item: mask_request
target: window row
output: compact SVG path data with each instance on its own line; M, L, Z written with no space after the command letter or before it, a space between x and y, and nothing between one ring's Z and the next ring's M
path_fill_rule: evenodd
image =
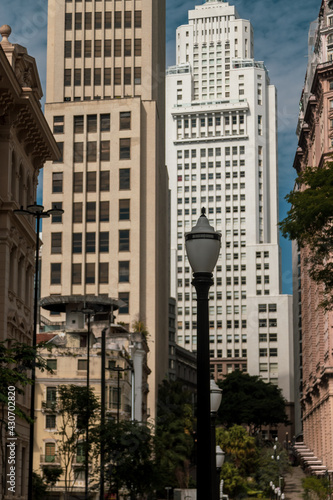
M112 39L105 39L104 41L100 40L83 40L77 40L73 42L70 40L65 41L65 50L64 54L65 58L70 58L74 56L74 58L89 58L93 56L94 58L105 57L112 57ZM115 57L128 56L142 56L142 40L138 38L132 39L128 38L126 39L114 39L114 45L113 54Z
M73 149L73 163L84 163L84 155L86 160L86 161L91 163L99 161L110 161L110 140L101 140L99 143L99 156L98 153L98 141L74 142ZM131 159L131 138L121 138L119 141L119 160L124 160ZM61 157L52 163L64 163L64 142L56 142L61 153Z
M273 357L277 357L278 355L278 349L276 348L268 348L270 349L264 348L260 348L259 351L259 357L266 357L268 356Z
M130 169L119 169L119 190L130 190ZM63 193L63 172L53 172L52 177L52 193ZM85 188L86 192L97 192L97 172L93 171L94 172L86 172L86 184ZM110 171L100 171L99 180L99 189L101 192L110 190ZM73 177L73 191L76 193L82 193L83 191L84 172L74 172ZM62 222L62 215L52 216L52 223ZM52 202L52 208L62 208L62 202ZM106 204L103 205L100 205L100 213L103 213L106 218ZM77 220L74 222L82 222L82 220Z
M269 335L266 333L259 333L259 342L267 342L268 338L270 342L275 342L278 340L277 337L277 333L269 333Z
M72 69L64 69L64 87L77 86L92 86L90 85L98 86L102 85L102 68L96 68L92 69L90 68L77 68L72 71ZM113 85L132 85L133 83L136 85L141 85L141 67L134 67L133 73L131 67L120 68L116 66L113 70ZM104 68L103 77L103 85L111 85L112 81L112 67Z
M222 152L221 146L216 148L207 148L209 149L204 148L200 149L200 158L217 156L221 156ZM232 147L225 147L224 152L225 156L236 155L241 154L241 155L245 154L245 146L234 146ZM177 150L177 159L183 159L190 158L190 150ZM197 150L192 148L191 153L191 158L197 158ZM199 150L198 153L199 156Z
M231 125L244 124L245 120L245 114L237 114L235 115L219 116L215 116L215 121L213 117L186 118L184 119L177 118L177 128L180 129L183 127L186 129L190 127L192 128L197 128L198 125L200 128L213 127L213 125L220 126L223 120L224 125Z
M105 253L109 252L109 231L100 231L98 234L98 248L97 250L96 233L94 232L85 232L85 253L94 253L97 251L100 253ZM119 230L118 245L118 251L121 252L130 250L130 230ZM81 254L83 250L83 233L79 232L74 232L72 235L72 254ZM61 233L52 233L52 236L51 253L61 253ZM59 246L54 247L54 243Z
M227 349L227 358L232 358L232 357L236 358L243 357L241 358L246 358L247 356L247 349L237 349L231 350L233 349ZM215 350L210 350L210 358L216 358L214 357L221 358L223 357L223 351L222 349L218 349L217 352L217 356L215 356Z
M70 12L65 13L65 29L66 31L74 29L79 30L84 29L88 30L95 29L112 29L112 20L115 29L126 28L131 28L132 24L136 28L142 28L142 12L138 10L133 11L125 11L124 13L121 11L117 11L113 12L109 11L104 12L104 17L102 12L85 12L84 16L80 11L73 14Z
M267 324L270 327L277 327L277 319L269 319L267 323L267 319L263 318L264 319L259 319L259 327L267 327Z
M100 115L94 114L85 116L83 115L75 115L73 119L73 124L74 134L80 134L85 132L90 133L96 133L98 130L98 123L100 132L110 132L110 113L105 113ZM129 111L119 112L119 130L126 130L131 129L131 112ZM57 115L53 117L53 134L63 134L65 131L65 120L64 115Z

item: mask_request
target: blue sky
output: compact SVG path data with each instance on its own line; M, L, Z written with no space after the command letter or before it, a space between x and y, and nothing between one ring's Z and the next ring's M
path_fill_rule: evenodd
M271 81L278 88L279 165L279 198L280 220L284 217L288 208L284 196L292 189L295 176L292 166L297 142L295 134L298 112L298 106L307 64L307 43L309 24L318 16L321 0L234 0L230 3L235 5L240 16L245 19L250 19L254 28L255 56L256 60L263 61L268 69ZM45 89L46 70L47 0L0 0L0 25L9 24L12 29L11 42L21 44L28 48L29 54L36 58L43 88ZM167 66L175 63L175 30L177 26L187 22L187 11L202 3L204 0L166 0L167 12L166 40ZM284 293L291 293L292 289L290 243L282 239L282 280Z

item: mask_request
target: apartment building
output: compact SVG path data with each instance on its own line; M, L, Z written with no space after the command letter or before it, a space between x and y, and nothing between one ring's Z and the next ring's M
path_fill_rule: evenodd
M310 467L314 472L320 474L333 469L333 447L332 424L333 418L332 379L331 375L333 366L331 329L333 325L333 312L327 312L320 306L322 287L311 280L309 276L306 261L308 254L308 248L298 248L294 245L294 301L298 306L298 320L295 333L301 346L299 369L300 391L304 443L319 461ZM324 167L326 162L331 160L333 148L333 1L322 0L318 17L310 26L308 42L308 64L300 102L300 109L297 129L298 145L293 166L299 174L307 167Z
M41 296L81 294L104 295L121 299L123 304L118 313L118 319L129 328L136 319L143 322L149 333L149 365L152 371L149 381L149 410L154 418L158 384L167 372L168 328L168 183L164 157L165 101L164 81L165 49L165 1L141 0L49 0L48 17L47 90L45 110L47 119L53 130L63 157L57 162L49 163L44 173L43 194L45 204L56 205L64 209L64 215L44 222Z
M205 207L210 224L222 233L222 247L214 275L214 284L210 291L210 351L212 372L217 379L236 369L244 370L281 386L291 414L294 397L293 378L292 298L281 293L280 252L278 238L278 191L276 89L271 83L264 63L254 59L254 35L250 21L242 19L232 5L222 0L209 0L189 11L187 24L178 27L176 34L176 64L167 70L167 126L166 152L171 191L171 294L177 298L177 341L180 346L196 352L196 312L195 291L191 285L191 271L185 251L184 236L196 223L201 211L201 207Z

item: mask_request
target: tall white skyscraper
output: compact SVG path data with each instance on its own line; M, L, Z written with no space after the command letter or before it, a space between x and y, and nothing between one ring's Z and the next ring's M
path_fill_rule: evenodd
M184 234L197 222L201 207L205 207L210 222L222 235L222 249L216 268L213 286L210 293L210 337L212 370L217 378L238 368L279 385L288 402L293 402L292 298L281 294L281 280L278 235L277 133L276 112L276 89L270 82L264 63L254 60L253 31L250 21L241 19L235 8L222 0L209 0L189 12L189 23L178 27L176 34L176 66L170 67L167 73L167 142L166 146L171 192L171 293L177 298L178 344L191 350L196 351L196 311L195 292L191 284L191 270L185 253Z

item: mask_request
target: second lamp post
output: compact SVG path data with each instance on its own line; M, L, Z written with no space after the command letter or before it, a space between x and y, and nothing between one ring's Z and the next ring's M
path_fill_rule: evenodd
M216 463L215 452L212 448L210 412L210 368L209 345L209 327L208 300L209 290L213 282L213 271L219 255L221 242L221 234L216 232L209 222L205 215L204 207L196 225L191 232L185 235L187 256L193 272L193 279L192 283L196 290L197 298L197 500L212 500L214 489L213 485L216 481Z

